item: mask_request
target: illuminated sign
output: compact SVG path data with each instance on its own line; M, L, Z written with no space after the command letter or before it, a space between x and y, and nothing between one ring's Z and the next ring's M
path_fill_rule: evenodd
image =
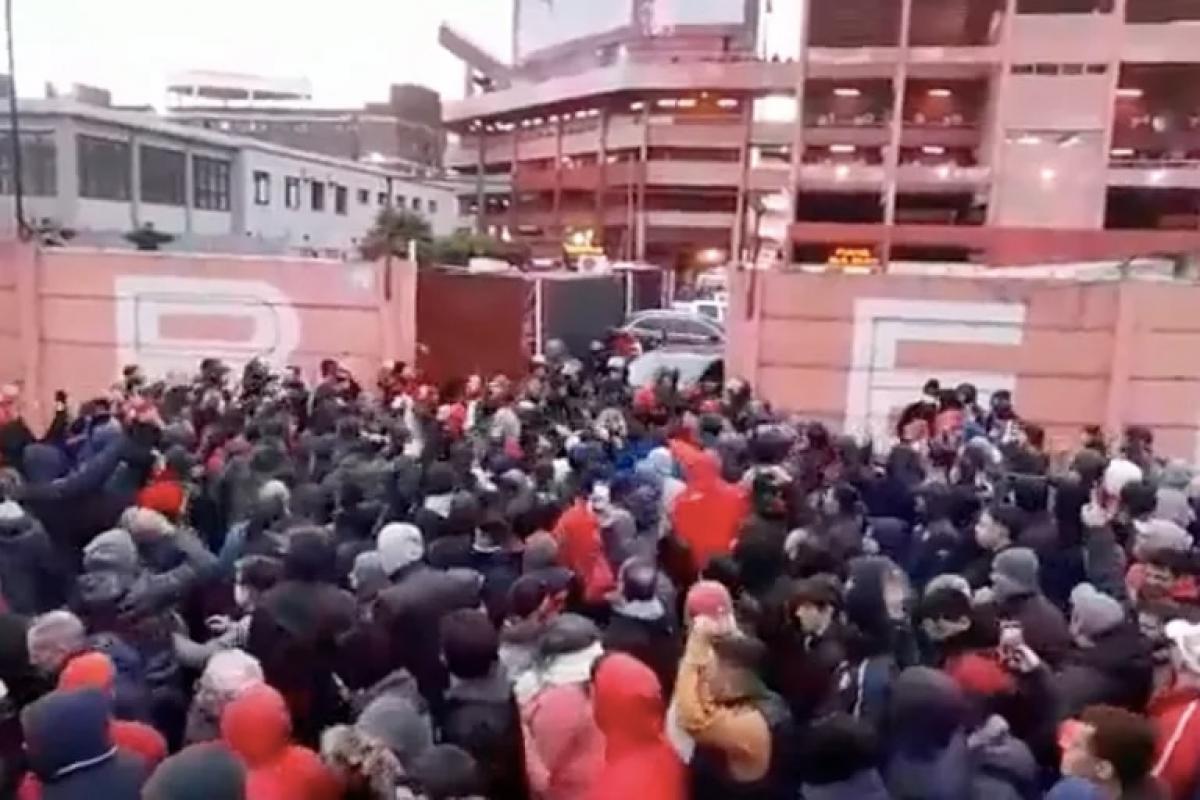
M871 247L837 247L829 256L826 263L831 266L844 267L875 267L880 264Z

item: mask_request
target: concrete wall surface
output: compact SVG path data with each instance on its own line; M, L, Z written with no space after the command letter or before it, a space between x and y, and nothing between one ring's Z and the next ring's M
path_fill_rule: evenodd
M1046 427L1053 450L1074 448L1083 425L1100 423L1112 436L1129 424L1146 424L1156 432L1156 449L1165 454L1200 460L1200 284L1130 280L1097 283L1045 280L874 275L869 276L742 271L732 280L727 373L749 379L774 405L848 431L887 439L897 410L917 397L926 378L938 377L944 386L970 380L985 395L1000 389L1012 389L1019 414Z
M191 255L75 249L42 249L11 241L0 243L0 382L22 381L28 416L43 420L55 390L63 389L77 402L98 395L119 378L122 365L141 363L153 379L174 371L192 375L203 357L220 357L236 369L257 356L279 367L298 364L312 381L321 358L338 358L368 382L384 358L414 359L416 268L407 262L353 263L294 258Z

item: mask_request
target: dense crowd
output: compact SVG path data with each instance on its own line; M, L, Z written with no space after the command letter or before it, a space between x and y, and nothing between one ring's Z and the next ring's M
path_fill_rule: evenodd
M974 386L941 387L935 379L896 418L888 441L866 442L775 412L742 382L685 386L667 370L650 386L628 387L624 359L597 348L582 362L553 342L520 379L477 377L434 388L403 364L385 366L369 389L331 360L313 383L253 360L238 377L218 359L205 359L195 377L153 382L133 365L114 386L76 408L59 392L53 421L40 436L25 422L18 386L0 392L0 796L32 800L351 800L485 798L496 800L1034 800L1194 800L1200 791L1200 562L1195 548L1200 482L1187 464L1156 458L1150 431L1133 426L1115 442L1089 427L1073 453L1047 454L1043 429L1021 419L1005 391L980 402Z

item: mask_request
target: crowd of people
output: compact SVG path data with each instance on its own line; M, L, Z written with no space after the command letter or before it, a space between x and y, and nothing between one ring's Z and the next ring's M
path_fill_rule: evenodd
M334 361L323 361L315 383L252 360L238 377L218 359L205 359L194 378L153 381L134 365L101 395L74 407L62 392L44 432L26 423L18 386L0 391L0 796L32 800L391 800L395 798L526 800L1157 800L1200 798L1200 557L1200 480L1186 463L1156 458L1151 431L1133 426L1112 442L1088 427L1073 453L1046 453L1044 430L1019 416L1008 393L929 384L897 417L889 440L868 442L772 410L743 381L685 386L668 370L647 386L629 387L624 359L598 350L580 362L554 341L520 379L475 377L434 388L405 364L386 365L368 389Z

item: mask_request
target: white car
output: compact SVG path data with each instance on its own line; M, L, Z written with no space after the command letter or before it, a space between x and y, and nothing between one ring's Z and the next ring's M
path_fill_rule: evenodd
M672 309L658 309L640 312L629 318L623 329L637 338L645 348L666 344L701 346L724 345L725 333L723 326L713 318L691 312Z
M672 306L674 310L708 318L724 325L727 312L727 304L723 299L712 298L700 300L674 302Z

